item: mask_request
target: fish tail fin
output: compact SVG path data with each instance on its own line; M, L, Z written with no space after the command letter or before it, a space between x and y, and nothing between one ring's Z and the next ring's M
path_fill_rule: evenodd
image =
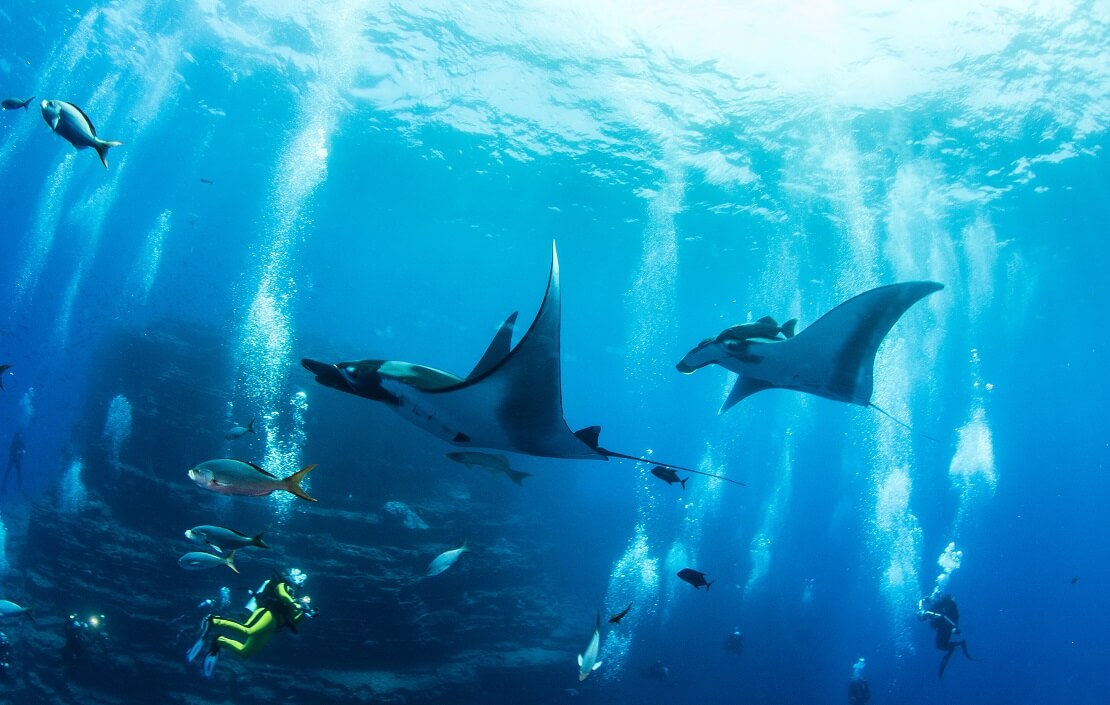
M269 549L270 547L264 542L263 537L265 532L261 532L253 537L252 544L254 546L261 548Z
M517 471L510 470L510 478L517 486L522 486L524 478L532 476L532 474L527 472Z
M689 477L688 478L680 479L680 484L683 490L687 489L686 488L686 482L688 481Z
M470 550L468 546L468 539L465 539L460 549L461 551L465 552Z
M28 107L31 101L33 101L36 96L32 96L25 101L24 102L22 106L25 111L28 111L29 109Z
M110 148L121 146L124 142L105 140L97 140L97 142L94 146L102 163L106 169L108 168L107 153Z
M798 319L793 318L782 324L781 329L784 337L788 339L794 337L795 333L795 329Z
M33 615L33 608L28 608L25 613L27 617L36 628L39 626Z
M236 550L232 550L228 556L225 561L226 565L237 574L240 572L234 564L234 559Z
M254 424L256 420L257 419L252 419L249 423L246 429L247 432L252 433L256 433L254 429Z
M707 581L706 585L707 591L708 592L710 588L714 581Z
M316 502L317 500L309 495L300 487L300 483L309 472L315 468L318 464L311 464L306 466L289 477L284 482L284 488L296 496L307 501Z

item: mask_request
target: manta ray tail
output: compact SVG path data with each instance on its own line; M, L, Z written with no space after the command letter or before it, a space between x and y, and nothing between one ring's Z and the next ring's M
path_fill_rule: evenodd
M877 411L892 421L908 430L912 433L916 433L934 442L939 442L939 440L922 432L915 430L912 426L890 414L890 413L873 403L870 402L866 405Z
M714 478L746 487L745 483L728 478L721 475L697 470L660 461L622 453L603 448L599 446L600 426L591 426L580 430L574 433L577 438L607 458L619 458L654 465L658 465L677 470Z

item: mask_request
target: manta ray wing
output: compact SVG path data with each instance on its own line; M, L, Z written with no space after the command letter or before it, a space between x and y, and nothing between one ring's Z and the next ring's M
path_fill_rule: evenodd
M514 326L519 312L513 312L501 325L487 349L470 374L466 379L471 379L482 375L493 368L508 356L511 351L511 342Z
M457 384L433 389L417 389L398 380L382 379L382 386L400 398L410 413L430 419L437 425L457 432L450 441L457 445L505 450L536 456L604 460L605 456L576 437L563 419L560 360L560 285L557 253L553 243L551 268L547 290L537 315L514 349L499 358L498 352L511 336L512 315L502 326L483 358L469 377ZM482 363L497 360L489 366Z
M831 399L865 406L869 405L873 389L873 366L878 347L900 317L920 299L943 288L941 284L928 281L914 281L879 287L860 294L838 305L800 333L787 340L771 342L753 342L748 352L757 362L746 365L722 409L722 413L740 400L761 390L776 387L806 392Z

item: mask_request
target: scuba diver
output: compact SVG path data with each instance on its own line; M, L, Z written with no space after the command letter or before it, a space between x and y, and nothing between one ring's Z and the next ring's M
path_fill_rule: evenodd
M726 637L723 644L724 651L738 655L742 655L744 648L744 640L743 635L738 627Z
M22 432L18 431L12 437L9 449L9 459L0 488L0 493L6 494L6 490L9 477L14 469L17 489L22 492L22 461L23 457L26 453L26 448L23 439Z
M929 626L936 630L936 648L945 652L940 663L938 674L938 678L942 678L945 669L951 656L959 646L967 659L976 660L969 654L965 638L954 642L952 638L953 634L959 634L959 613L955 600L949 595L945 594L938 596L934 594L920 599L917 614L920 621L928 620Z
M853 666L853 673L848 692L848 699L849 705L865 705L869 702L870 694L869 684L867 680L863 678L863 670L865 666L865 660L861 657Z
M206 650L203 666L204 675L210 677L216 667L220 650L224 646L245 659L260 651L274 634L287 627L296 633L298 623L304 618L315 617L316 609L310 606L310 599L306 596L298 599L293 580L284 576L277 576L264 582L248 604L251 614L245 623L209 614L202 619L200 636L187 655L189 662L193 661L202 650Z
M76 613L69 615L64 625L64 633L63 660L69 665L82 659L88 651L90 645L96 643L100 645L102 649L106 649L107 634L102 629L104 621L104 615L94 615L83 621Z
M4 632L0 631L0 681L6 681L10 679L13 673L12 658L12 649L10 641Z

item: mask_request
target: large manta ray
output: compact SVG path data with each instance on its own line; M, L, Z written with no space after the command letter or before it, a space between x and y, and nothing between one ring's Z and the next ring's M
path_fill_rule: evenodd
M603 460L615 457L677 468L715 477L719 476L608 450L599 446L600 426L593 426L572 433L563 418L560 358L560 286L558 257L553 243L551 268L546 293L535 319L514 348L511 344L516 311L502 323L481 359L465 379L438 369L407 362L388 360L365 360L330 364L303 358L302 365L315 375L320 384L388 405L411 422L455 446L501 450L542 457Z
M678 371L688 374L709 364L717 364L740 375L720 411L724 412L743 399L764 389L779 388L801 391L834 400L872 407L887 414L872 403L874 359L879 345L899 318L918 300L943 288L940 283L919 281L883 286L860 294L837 306L797 335L781 339L748 334L746 326L736 326L702 342L685 356L677 365Z

